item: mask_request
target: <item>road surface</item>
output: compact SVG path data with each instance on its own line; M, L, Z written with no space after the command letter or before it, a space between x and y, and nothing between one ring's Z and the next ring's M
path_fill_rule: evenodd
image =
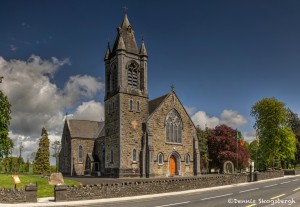
M107 203L87 204L83 206L96 207L114 207L112 206L121 207L252 207L273 206L275 207L300 206L300 177L288 177L280 179L272 180L256 183L247 184L242 186L240 185L214 190L207 189L206 191L193 193L170 196L158 197L144 199Z

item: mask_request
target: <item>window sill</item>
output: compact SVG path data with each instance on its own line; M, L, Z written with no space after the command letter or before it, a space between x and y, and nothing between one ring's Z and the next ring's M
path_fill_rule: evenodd
M165 142L166 144L173 145L178 145L182 146L184 144L180 143L170 142Z

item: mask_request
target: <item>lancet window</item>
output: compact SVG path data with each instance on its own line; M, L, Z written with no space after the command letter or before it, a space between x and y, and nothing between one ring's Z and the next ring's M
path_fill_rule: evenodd
M165 124L166 130L166 142L173 143L182 143L182 121L178 113L175 109L172 109L168 114L166 118Z

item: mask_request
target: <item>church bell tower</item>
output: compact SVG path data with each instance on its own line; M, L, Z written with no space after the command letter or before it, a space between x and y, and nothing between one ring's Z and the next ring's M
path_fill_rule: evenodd
M107 48L104 59L105 65L105 152L105 174L115 177L131 177L140 176L140 162L141 142L143 134L142 125L146 120L148 116L148 99L147 76L147 60L148 56L143 39L140 49L138 49L134 34L134 32L126 13L121 24L117 29L117 36L111 51L109 44Z

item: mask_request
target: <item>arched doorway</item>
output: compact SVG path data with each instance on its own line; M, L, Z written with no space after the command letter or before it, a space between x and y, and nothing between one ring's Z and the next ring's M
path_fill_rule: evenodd
M174 155L172 155L169 159L169 171L170 175L175 175L176 173L177 166L176 165L176 159Z

